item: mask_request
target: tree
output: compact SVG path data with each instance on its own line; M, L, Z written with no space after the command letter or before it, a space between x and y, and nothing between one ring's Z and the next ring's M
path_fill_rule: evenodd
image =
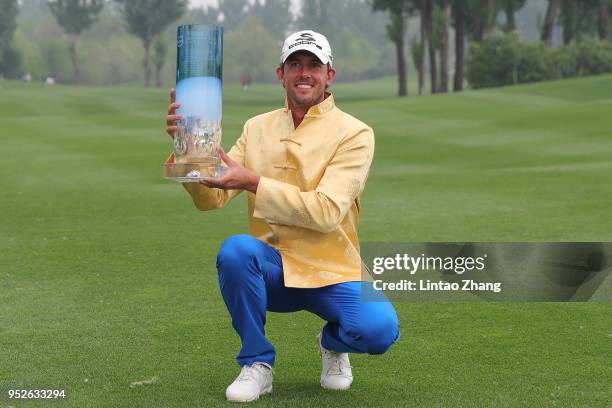
M296 22L297 28L302 28L311 27L315 25L320 25L320 19L321 15L320 8L320 2L317 0L303 0L301 9L300 14Z
M576 17L577 9L577 3L573 0L563 0L560 6L561 14L561 23L563 27L563 39L564 45L569 45L572 41L574 37L577 24L577 15Z
M312 29L321 33L327 37L331 44L334 44L337 36L337 32L340 28L337 21L333 16L339 16L341 11L343 11L347 1L338 0L331 2L324 0L304 0L301 12L295 23L296 29Z
M290 0L266 0L262 5L261 0L256 0L249 10L249 14L255 16L261 23L273 36L281 41L285 38L290 24L292 21L292 15L290 9Z
M411 9L411 5L409 1L405 0L374 0L372 4L373 11L381 11L385 10L389 12L390 16L390 20L386 27L388 38L394 43L396 51L397 68L398 74L398 96L407 96L407 69L405 57L405 45L404 41L406 30L406 18Z
M154 43L153 50L154 48L153 61L155 69L155 79L156 87L160 88L163 84L162 77L162 70L165 60L167 52L167 46L165 42L158 36Z
M483 14L483 32L485 36L493 32L495 25L495 17L496 13L494 11L494 0L482 0Z
M426 38L429 58L431 89L431 93L435 93L438 91L437 76L437 68L435 46L434 39L433 16L433 0L424 0L422 4L422 8L421 12L423 17L422 20L422 24L424 24L424 30Z
M73 82L78 82L80 77L79 67L77 55L77 49L80 36L82 32L88 29L97 19L99 13L103 6L103 0L49 0L47 4L58 23L64 30L69 37L69 49L74 72Z
M407 96L407 69L405 57L405 50L404 40L406 27L406 23L404 14L401 10L400 12L392 14L390 23L386 26L389 39L395 44L397 65L398 67L398 96Z
M506 23L505 32L511 32L516 31L515 13L521 9L525 4L526 0L502 0L501 5L505 14L506 18Z
M547 47L551 47L552 43L552 36L554 27L560 4L560 0L549 0L541 35L541 40Z
M224 58L225 62L223 75L225 80L236 81L243 75L248 75L256 82L271 81L275 79L275 67L279 65L278 54L278 47L277 42L255 16L248 16L237 29L228 33L224 39Z
M411 54L413 62L418 73L418 94L422 96L424 89L424 55L425 47L423 33L421 33L419 39L413 38L411 45Z
M180 17L186 9L187 5L187 0L114 0L120 5L123 17L128 26L128 30L142 41L144 49L143 67L144 71L144 83L145 87L149 87L151 75L149 61L150 47L152 40L170 24Z
M16 18L19 13L19 8L17 0L0 0L0 44L3 48L12 42L14 32L17 26Z
M560 19L563 30L563 39L564 45L570 44L575 37L579 41L584 34L591 36L602 35L602 23L606 16L602 16L602 5L609 1L607 0L562 0L560 4ZM607 27L607 23L604 25Z
M495 22L495 5L493 0L468 0L469 5L468 9L469 13L468 14L469 25L471 29L474 42L481 42L485 36L493 31Z
M439 92L448 92L448 74L449 50L448 43L449 39L448 28L451 11L451 0L442 0L442 8L440 9L438 26L439 30L440 73Z
M19 12L19 8L17 0L0 0L0 74L9 77L15 77L19 75L21 56L12 44L14 32L17 26L16 18Z
M396 49L393 42L389 41L387 25L391 23L389 12L373 13L373 0L304 0L299 16L292 26L295 29L312 29L321 33L327 37L333 49L338 75L336 81L347 79L361 79L374 76L387 75L397 72ZM358 43L361 48L361 58L359 54Z
M599 0L598 21L598 34L600 39L604 40L608 39L609 35L609 14L612 7L612 1L608 0Z
M213 6L203 6L199 7L191 8L187 14L176 25L189 24L201 24L213 26L219 24L219 10Z
M455 69L453 87L454 92L463 91L465 55L465 40L466 36L465 34L466 22L465 22L468 4L466 0L455 0L453 3L452 16L453 14L453 22L455 30Z
M455 29L455 65L453 85L454 92L463 91L463 87L465 72L465 46L468 38L475 43L480 43L483 39L486 33L493 31L495 19L494 18L497 13L497 7L500 3L488 0L454 0L452 3L452 23ZM520 2L525 0L503 0L506 1L516 1Z
M219 12L223 14L223 19L222 24L225 29L229 31L235 30L243 21L247 17L247 13L248 7L247 0L219 0L218 8Z
M416 4L420 11L419 16L420 14L420 29L419 48L420 54L418 60L418 71L419 95L422 95L424 93L425 81L425 60L426 38L427 36L425 30L424 16L423 9L424 5L422 0L419 0L419 4Z

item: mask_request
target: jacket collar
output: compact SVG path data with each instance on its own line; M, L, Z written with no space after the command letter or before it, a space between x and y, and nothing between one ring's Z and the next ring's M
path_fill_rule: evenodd
M325 92L325 97L323 101L316 105L310 107L305 116L314 117L321 116L334 109L335 105L335 101L332 92ZM286 113L289 111L287 99L285 97L285 105L284 109Z

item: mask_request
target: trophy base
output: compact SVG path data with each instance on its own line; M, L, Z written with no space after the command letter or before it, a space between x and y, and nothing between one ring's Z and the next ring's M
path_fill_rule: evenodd
M187 163L170 163L164 164L164 178L184 183L187 182L197 182L208 179L221 177L226 171L227 167L222 165L220 159L216 158L209 158L204 161Z

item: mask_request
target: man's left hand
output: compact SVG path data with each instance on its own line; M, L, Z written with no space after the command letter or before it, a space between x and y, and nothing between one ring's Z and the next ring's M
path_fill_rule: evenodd
M228 166L224 175L219 178L209 178L201 181L199 183L208 187L217 188L227 190L234 189L245 190L255 194L259 183L260 176L231 159L225 152L221 146L217 151L223 162Z

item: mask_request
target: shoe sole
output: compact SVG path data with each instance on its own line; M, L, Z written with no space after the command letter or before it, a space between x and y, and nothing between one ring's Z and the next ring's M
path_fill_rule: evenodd
M350 389L352 384L352 381L347 387L339 388L335 388L329 387L324 385L323 382L320 382L321 387L328 390L340 391L344 391Z
M257 396L251 399L243 399L245 400L239 399L227 399L228 402L237 402L242 403L251 402L259 399L260 396L270 394L272 393L272 385L270 385L270 386L261 391L261 393Z

